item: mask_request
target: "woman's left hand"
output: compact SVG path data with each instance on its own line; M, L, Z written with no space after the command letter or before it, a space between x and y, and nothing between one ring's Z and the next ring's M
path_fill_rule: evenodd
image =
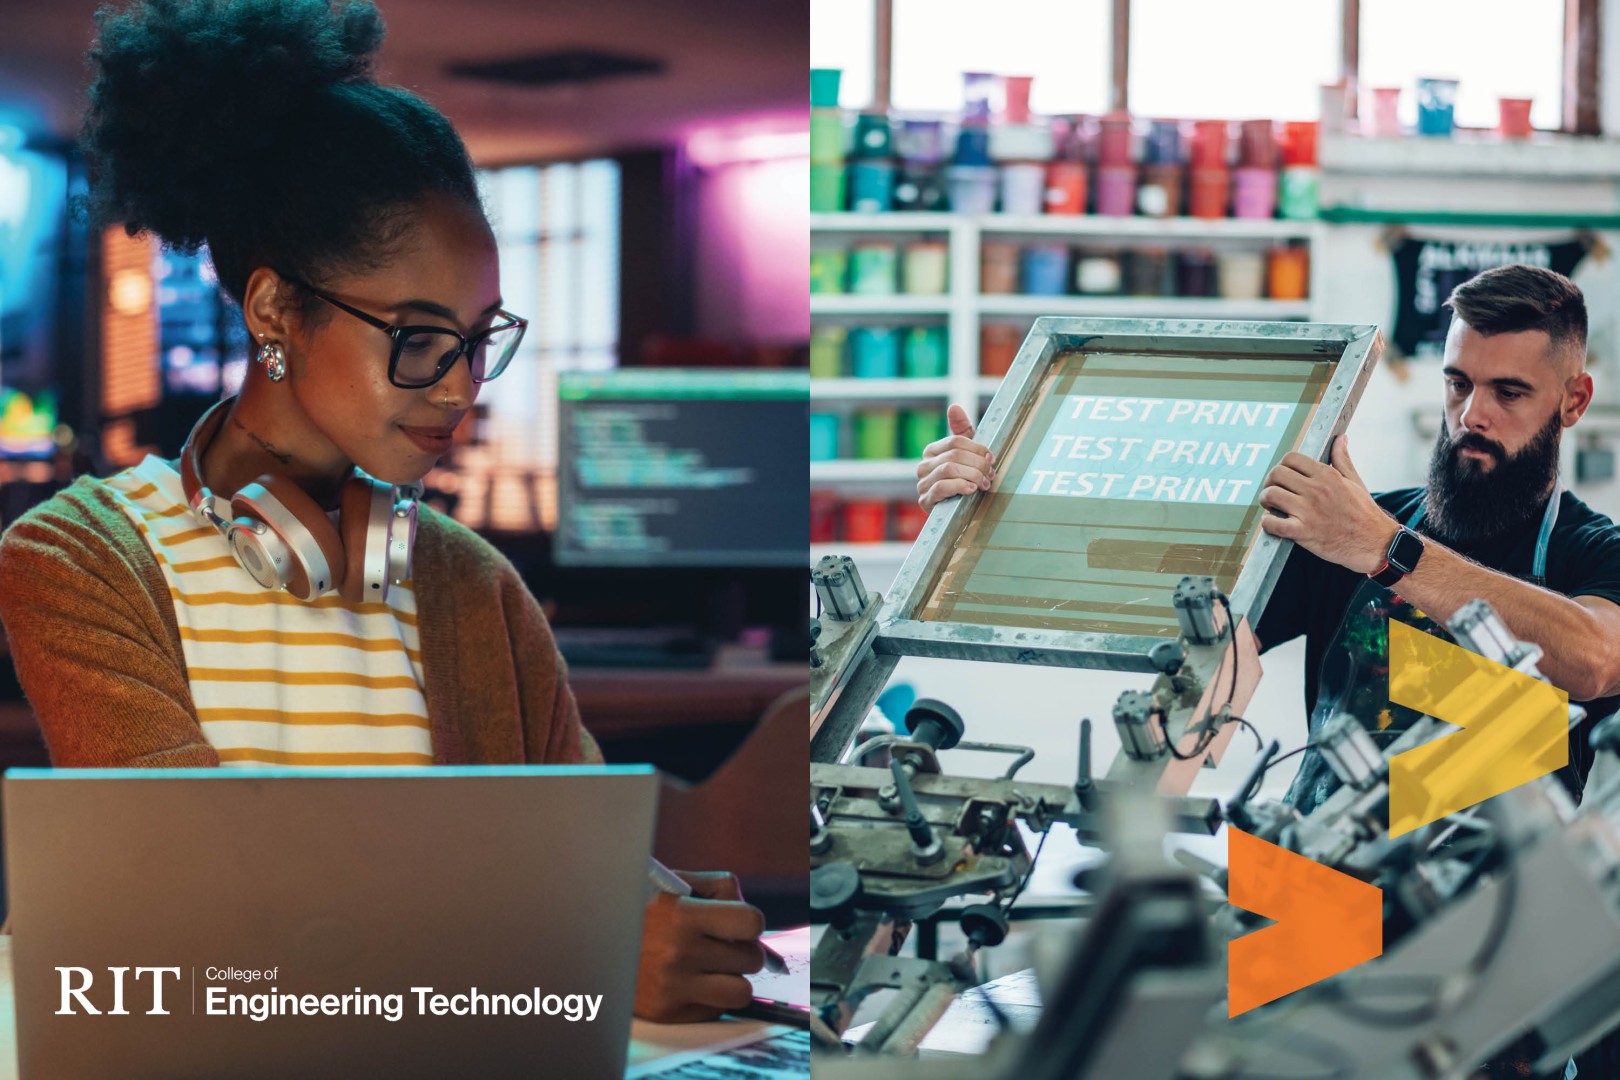
M640 1018L662 1022L691 1022L715 1019L724 1012L746 1007L753 999L752 987L744 976L761 970L765 958L758 939L766 927L762 912L743 901L736 878L728 873L677 872L694 890L689 898L659 892L645 907L641 955L633 1011Z

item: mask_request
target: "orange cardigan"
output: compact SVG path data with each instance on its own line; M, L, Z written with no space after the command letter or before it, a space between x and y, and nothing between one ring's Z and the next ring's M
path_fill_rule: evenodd
M21 517L0 538L0 612L21 684L39 720L54 765L67 767L177 767L219 764L198 723L168 586L146 540L100 482L83 478ZM473 531L424 506L415 539L413 574L427 708L436 764L576 763L601 761L600 750L583 727L544 614L511 564Z

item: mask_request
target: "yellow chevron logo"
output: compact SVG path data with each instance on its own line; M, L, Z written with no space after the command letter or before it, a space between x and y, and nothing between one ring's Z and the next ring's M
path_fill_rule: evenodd
M1390 761L1390 837L1400 836L1561 768L1568 763L1568 696L1564 691L1391 618L1388 625L1389 659L1389 700L1463 729L1396 756Z

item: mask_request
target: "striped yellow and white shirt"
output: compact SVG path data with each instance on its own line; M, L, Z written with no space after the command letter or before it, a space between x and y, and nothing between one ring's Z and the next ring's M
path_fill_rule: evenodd
M143 462L103 481L149 543L169 587L201 731L225 765L423 765L433 763L413 592L408 583L391 587L387 602L350 603L334 593L306 603L284 592L262 590L239 565L219 531L198 524L186 503L180 474L166 462L150 455Z

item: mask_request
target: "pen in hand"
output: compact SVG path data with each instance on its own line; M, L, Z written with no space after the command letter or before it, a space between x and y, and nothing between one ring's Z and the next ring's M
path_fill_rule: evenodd
M681 897L688 897L692 895L691 886L655 858L648 856L648 877L652 886L659 891ZM766 970L776 974L787 974L787 967L783 958L761 940L759 944L764 953Z

